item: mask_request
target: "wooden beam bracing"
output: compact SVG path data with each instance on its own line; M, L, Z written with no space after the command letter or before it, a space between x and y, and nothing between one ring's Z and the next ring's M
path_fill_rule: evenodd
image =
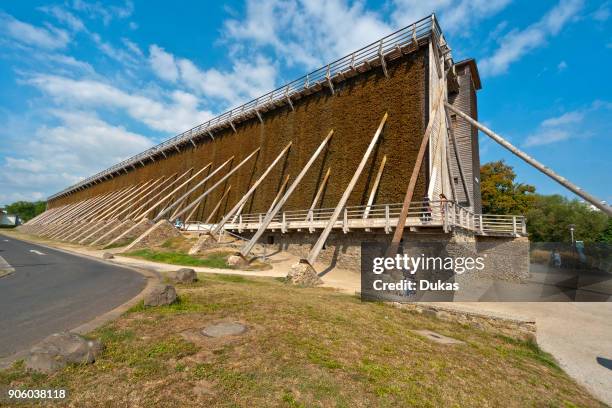
M159 213L152 221L157 222L163 218L167 214L177 206L185 199L196 190L205 183L235 158L232 156L219 166L211 173L209 174L188 191Z
M333 134L333 129L332 129L313 154L286 192L273 209L269 211L254 235L243 247L240 252L243 257L246 257L250 252L274 217L282 207L299 184L309 169L328 143Z
M172 217L170 221L173 221L188 211L195 206L196 206L209 194L213 191L226 180L238 170L254 156L260 151L260 148L258 147L235 167L231 170L211 187L194 200L187 206L180 211L176 216Z
M387 158L388 156L384 155L380 165L373 185L367 202L366 207L364 210L363 219L367 219L376 194L378 189L379 184L383 173Z
M213 234L218 234L221 230L227 221L235 214L238 209L243 207L244 205L262 182L281 159L289 150L293 142L289 142L266 169L258 179L244 195L236 204L222 219L215 227L212 231Z
M340 214L344 208L364 168L382 133L385 124L388 117L388 113L385 113L375 133L354 174L323 231L309 253L309 254L306 260L313 268L317 258L327 239Z

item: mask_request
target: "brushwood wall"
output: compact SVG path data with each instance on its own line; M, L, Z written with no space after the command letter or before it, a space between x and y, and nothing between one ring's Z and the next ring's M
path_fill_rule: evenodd
M293 141L291 149L260 186L244 208L243 213L266 212L287 175L293 180L331 129L334 134L329 144L314 164L284 207L285 210L301 210L309 208L327 169L331 167L331 174L318 207L323 208L335 207L355 171L385 112L389 114L383 134L349 199L348 205L365 205L383 155L388 157L374 203L395 203L402 202L428 118L426 93L428 65L427 46L419 50L388 63L389 78L385 77L380 66L334 85L335 95L327 87L294 101L294 112L288 105L263 113L263 124L256 118L236 124L236 134L231 128L215 133L215 140L201 139L195 147L184 147L178 152L81 191L49 202L49 207L75 202L136 183L174 174L179 175L191 168L196 171L212 161L211 170L233 156L232 167L257 148L261 148L259 153L205 199L195 212L195 218L204 221L231 184L231 189L218 212L217 219L232 207L265 170L288 142ZM422 164L414 197L416 201L425 195L428 163ZM228 171L223 169L190 197L190 201L219 180Z

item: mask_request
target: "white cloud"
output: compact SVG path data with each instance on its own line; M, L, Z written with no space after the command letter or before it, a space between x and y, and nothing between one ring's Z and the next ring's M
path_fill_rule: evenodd
M191 60L176 57L153 43L150 47L149 61L153 71L162 79L175 83L180 80L180 83L199 95L206 97L220 100L229 105L235 105L261 95L274 88L277 72L276 68L268 59L261 56L255 56L251 61L233 60L231 70L223 71L213 68L202 70L195 65Z
M335 58L342 56L391 32L391 27L376 13L366 10L361 2L350 4L343 0L284 1L280 0L248 0L245 20L232 19L226 22L225 27L226 39L233 41L247 41L261 47L270 47L290 66L297 63L313 68Z
M100 35L96 33L92 33L91 37L101 51L109 57L123 64L128 65L135 65L139 62L135 56L123 49L116 47L110 43L103 40Z
M512 0L463 0L459 1L445 0L421 1L423 0L393 0L393 4L395 8L392 14L393 20L397 27L402 27L412 23L435 12L440 21L442 29L447 32L460 35L468 35L470 32L470 26L496 14L505 8Z
M563 71L567 68L567 64L563 59L557 66L557 68L559 72Z
M0 194L0 202L9 203L20 199L31 200L44 198L41 191L57 191L111 165L151 146L153 142L141 135L131 132L120 126L113 126L102 120L92 113L77 111L58 110L49 112L60 122L55 126L42 125L32 135L24 135L23 140L29 140L17 149L0 164L0 185L4 186Z
M213 68L203 71L199 69L190 61L186 59L177 60L180 71L181 79L190 89L206 97L220 99L232 105L257 97L274 88L276 73L276 67L267 59L258 55L251 63L239 60L233 62L232 70L227 72L217 70Z
M479 65L481 72L485 75L498 75L507 72L510 65L531 51L544 45L549 37L557 35L562 28L566 24L582 9L583 0L562 0L537 22L529 26L523 30L513 30L499 40L499 48L489 57L481 61Z
M568 131L561 129L545 129L538 132L527 137L523 145L526 147L529 147L543 145L554 143L562 141L569 139L571 135Z
M112 86L98 81L90 80L78 80L57 76L39 74L27 80L29 84L33 85L52 96L56 102L64 106L81 107L79 106L102 107L124 110L133 118L156 130L179 133L207 120L213 116L210 112L198 110L198 100L194 95L180 91L170 92L168 103L163 103L145 96L131 94Z
M65 31L48 24L44 28L32 25L21 21L8 14L4 13L0 11L0 32L18 42L32 46L39 47L45 49L56 49L65 48L70 40L69 34Z
M571 111L573 112L568 112L560 116L547 119L542 121L541 125L545 127L552 127L570 124L575 123L580 123L584 117L584 113L579 111Z
M608 134L609 122L608 118L612 107L612 103L607 101L596 100L589 106L584 108L566 112L560 115L543 120L538 127L537 131L527 137L522 144L526 147L547 145L571 139L588 137Z
M70 12L61 7L57 6L46 6L40 8L40 10L56 18L57 20L66 25L75 32L82 31L86 30L84 23L80 19Z
M173 55L168 53L162 48L154 44L149 47L149 61L152 69L160 78L168 81L175 82L178 77L178 68Z
M73 9L87 14L91 18L101 18L103 22L107 26L114 18L123 19L131 16L134 10L134 6L132 0L126 0L123 5L104 5L103 3L96 1L73 0L72 5Z

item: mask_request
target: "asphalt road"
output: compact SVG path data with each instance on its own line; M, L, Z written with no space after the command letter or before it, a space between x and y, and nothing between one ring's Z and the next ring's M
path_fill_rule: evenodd
M115 308L137 295L146 286L146 279L135 271L17 240L0 234L0 255L15 271L11 274L0 278L0 357L5 357L27 349L50 334L64 330L71 330Z

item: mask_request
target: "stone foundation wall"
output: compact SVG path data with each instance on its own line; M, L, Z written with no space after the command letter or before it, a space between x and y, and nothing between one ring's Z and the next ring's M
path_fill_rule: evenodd
M457 229L449 233L433 231L429 232L423 231L416 232L408 231L404 232L404 240L411 240L426 243L440 243L446 251L447 255L455 258L462 257L483 257L485 268L481 271L474 271L455 276L458 282L466 281L483 277L513 282L524 282L529 275L529 240L525 237L516 238L508 237L486 237L476 236L468 231ZM360 272L361 260L361 242L374 242L389 243L392 235L379 232L364 232L352 231L346 234L341 231L332 231L319 257L318 261L330 266ZM291 231L283 234L279 232L266 232L258 243L266 245L268 253L277 250L286 251L305 259L318 237L317 233ZM247 239L251 234L243 234Z
M489 277L502 280L514 282L524 282L529 276L530 255L529 254L529 241L527 237L505 237L477 236L476 243L476 249L480 256L486 257L485 263L487 267L483 272Z

